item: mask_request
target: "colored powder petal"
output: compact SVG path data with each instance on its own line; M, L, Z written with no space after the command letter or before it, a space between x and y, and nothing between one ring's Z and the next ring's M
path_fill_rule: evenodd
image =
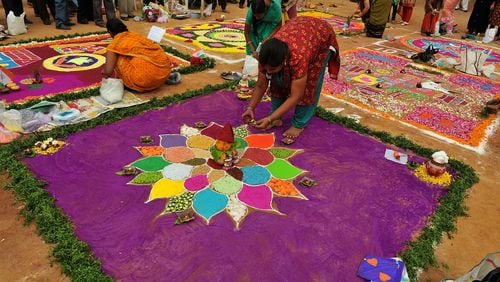
M239 137L236 137L235 140L235 144L237 149L244 149L248 147L248 143L243 139Z
M194 127L191 127L185 124L183 124L180 129L180 134L189 138L189 137L193 136L198 135L200 134L200 130Z
M250 133L248 129L248 125L247 124L243 124L233 129L234 133L234 136L239 138L243 138L249 135Z
M308 199L303 195L302 195L292 181L288 181L275 178L272 178L267 184L272 190L275 194L279 196L292 197L303 199Z
M207 164L210 167L217 170L221 170L223 166L222 165L217 163L212 159L208 159Z
M164 148L160 146L137 146L139 147L135 147L142 155L146 157L151 156L160 156L163 154Z
M242 167L253 166L257 164L253 161L245 158L241 158L236 165L238 167Z
M290 157L294 155L298 150L291 149L287 148L278 147L274 147L269 149L269 152L275 156L277 158L281 158L285 159Z
M213 183L217 181L226 175L224 170L212 170L208 175L208 179L209 183Z
M192 176L201 175L205 175L209 173L212 169L207 165L202 165L200 166L194 167L191 174Z
M228 198L224 195L216 192L210 189L204 189L197 193L196 194L193 199L193 210L207 221L207 225L211 218L217 214L223 211L226 207L228 202Z
M261 210L273 210L272 205L272 200L273 198L271 190L268 186L264 185L254 186L249 186L244 183L242 190L238 194L238 198L240 201L253 208Z
M249 147L261 148L265 149L269 148L273 146L275 141L275 137L273 133L269 134L257 134L246 136L244 139L248 144Z
M242 182L237 180L234 178L230 176L227 175L212 183L211 187L216 191L223 194L228 195L234 194L240 191L242 187Z
M288 179L292 179L304 172L304 171L298 168L291 164L286 160L282 159L275 159L271 164L266 167L272 175L273 177L286 180Z
M147 157L136 161L129 165L135 167L143 171L157 171L161 170L170 164L171 163L166 161L160 156L150 156L152 157Z
M185 191L184 186L184 180L172 180L163 178L156 182L153 186L150 192L149 198L147 202L157 199L164 198L168 198L182 194Z
M186 137L182 135L178 134L162 134L164 135L160 135L160 145L166 148L173 147L186 146Z
M196 135L189 137L187 140L187 145L192 148L195 148L207 150L215 143L214 139L208 136L202 135Z
M226 171L227 173L228 174L234 178L239 181L242 181L243 177L243 173L241 169L237 167L234 167Z
M189 191L197 191L203 189L209 185L208 177L205 175L196 175L185 180L184 187Z
M129 182L129 184L142 185L148 184L149 185L153 184L159 180L164 177L160 171L149 172L151 171L145 171L136 176L134 179Z
M211 138L215 139L219 131L220 130L224 127L213 122L209 124L209 126L201 131L201 134L207 136L211 137Z
M261 166L247 166L249 167L244 167L240 169L243 171L243 182L250 185L257 185L264 184L268 182L271 176L270 172L265 168Z
M207 159L211 157L210 151L196 148L192 148L192 150L195 156L195 158L200 158Z
M193 167L189 165L181 164L171 164L163 169L162 173L164 177L165 178L173 180L182 180L188 178L191 174Z
M274 157L271 153L266 150L258 148L247 148L247 149L244 154L243 157L254 161L258 164L263 165L267 165L271 163L274 159Z
M180 212L185 210L189 208L192 204L193 198L195 194L196 193L186 192L178 196L175 196L169 199L164 211L160 214L163 215L168 214L176 212Z
M191 159L187 161L183 162L183 164L194 166L198 166L203 165L207 162L206 161L204 158L194 158L192 159Z
M179 163L187 161L194 158L195 156L194 152L189 148L187 147L168 147L170 148L166 148L163 154L164 159L172 163Z
M237 197L237 195L229 195L229 201L226 208L226 211L230 217L235 223L237 229L239 229L239 226L248 213L248 209L246 205L240 201Z

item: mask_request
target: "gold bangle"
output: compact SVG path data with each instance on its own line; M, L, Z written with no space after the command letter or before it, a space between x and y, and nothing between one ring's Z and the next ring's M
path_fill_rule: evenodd
M266 117L268 118L269 124L272 124L272 120L270 116Z

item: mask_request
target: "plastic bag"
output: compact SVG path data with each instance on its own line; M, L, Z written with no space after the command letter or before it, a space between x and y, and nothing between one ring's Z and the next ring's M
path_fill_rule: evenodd
M489 26L488 27L485 32L485 34L483 38L483 43L489 43L493 41L494 41L495 35L497 34L498 30L498 26L493 27Z
M0 144L4 144L9 143L19 137L20 135L19 133L13 132L10 131L1 127L0 128Z
M21 113L17 110L11 109L0 114L0 121L7 130L15 132L23 132L22 123L22 118Z
M250 55L246 55L246 56L243 68L242 74L254 77L258 75L258 62L254 57Z
M10 35L16 35L20 34L27 33L27 29L24 21L25 15L25 13L23 13L18 17L17 18L14 14L11 10L7 16L7 21L8 31Z
M100 88L100 93L102 98L111 104L121 101L123 97L124 91L124 87L123 82L121 79L113 78L103 78L101 87Z

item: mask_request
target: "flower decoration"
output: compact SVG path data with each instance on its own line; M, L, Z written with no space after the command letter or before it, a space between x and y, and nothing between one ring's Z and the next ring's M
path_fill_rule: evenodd
M439 176L432 176L428 174L425 164L421 164L413 172L416 177L425 182L441 186L446 187L450 185L452 181L452 175L447 172L445 172Z
M202 58L193 56L193 57L190 58L190 64L193 65L203 65L204 63L204 59Z
M45 140L36 142L32 149L32 152L36 154L45 155L55 154L58 151L64 146L66 145L66 142L54 139L50 137Z
M160 144L156 146L144 146L134 147L142 154L141 158L126 166L136 167L140 172L127 184L138 185L150 185L151 189L146 203L157 200L166 199L166 206L160 215L166 215L185 211L191 209L208 224L216 216L224 212L232 219L237 230L245 218L252 211L270 212L281 215L273 201L275 197L289 197L306 200L308 199L298 190L293 181L306 171L291 164L289 159L303 151L289 148L274 147L275 139L274 134L250 134L246 124L233 129L234 137L239 159L230 169L221 165L213 160L210 150L216 142L217 134L224 127L213 122L207 127L201 130L184 125L180 130L181 134L166 134L160 135Z

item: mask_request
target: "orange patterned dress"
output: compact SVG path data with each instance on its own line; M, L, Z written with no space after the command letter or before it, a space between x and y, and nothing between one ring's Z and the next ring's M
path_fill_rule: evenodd
M118 59L115 68L119 78L123 80L125 86L137 91L142 92L156 89L163 85L169 76L171 71L171 63L169 58L161 47L156 43L137 33L127 31L117 34L107 48L108 51L118 54Z

